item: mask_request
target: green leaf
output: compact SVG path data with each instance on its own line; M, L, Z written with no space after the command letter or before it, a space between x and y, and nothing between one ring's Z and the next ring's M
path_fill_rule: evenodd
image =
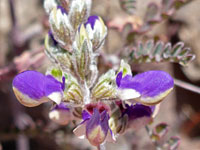
M140 63L159 62L168 62L179 63L179 64L184 66L186 65L193 60L194 60L195 56L188 47L185 47L183 42L179 42L172 47L170 42L165 44L163 42L159 41L155 43L151 40L150 40L144 43L138 42L140 43L136 46L138 47L128 47L133 50L132 51L129 55L130 61L132 61L134 63Z
M155 3L150 3L147 7L147 9L145 15L145 20L150 23L155 23L159 21L160 20L159 15L160 11L159 13L159 8L157 4Z

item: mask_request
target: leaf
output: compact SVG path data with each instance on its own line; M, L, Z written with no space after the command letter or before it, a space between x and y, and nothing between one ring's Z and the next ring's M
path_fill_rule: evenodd
M166 18L172 15L173 14L175 9L174 10L175 4L175 0L162 0L162 14L163 18Z
M71 71L73 71L72 68L71 54L67 51L63 49L57 45L55 45L53 44L53 40L51 39L49 35L48 34L45 38L45 52L46 54L52 62L53 63L55 63L59 65L64 71L68 71L69 73L69 69Z
M101 100L110 98L114 98L116 97L116 93L115 76L115 71L113 70L109 70L109 71L102 75L99 79L97 83L92 90L92 98L95 100Z
M184 66L186 65L193 60L194 60L195 56L188 47L185 47L183 42L179 42L172 47L170 42L165 44L163 42L159 41L155 43L153 40L150 40L144 43L139 42L138 46L137 47L133 47L131 48L132 50L130 54L129 53L130 61L132 61L134 63L140 63L159 62L165 62L163 61L170 62L179 63L179 64Z
M145 21L146 21L150 23L155 23L160 21L161 20L160 17L160 11L158 5L155 3L150 3L147 7L147 9L145 15L145 19L144 17Z
M167 141L168 149L171 150L177 150L179 146L180 142L180 138L175 136L173 136Z
M166 123L161 123L157 125L156 125L153 131L153 134L157 135L159 138L160 140L162 138L167 134L169 127Z
M120 4L121 8L129 14L133 14L135 10L136 6L136 0L120 0Z
M83 100L83 96L81 88L79 85L79 84L76 79L77 78L75 78L71 75L68 74L65 82L65 87L66 87L64 91L64 96L63 101L66 102L70 102L76 104L81 104ZM65 75L66 77L66 74Z

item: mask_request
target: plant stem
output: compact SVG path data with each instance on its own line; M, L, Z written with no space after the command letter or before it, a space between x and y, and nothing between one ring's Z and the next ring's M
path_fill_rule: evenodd
M148 135L150 139L151 139L152 133L152 132L149 128L147 124L145 127L145 128ZM153 141L151 140L152 142L156 148L156 150L162 150L162 149L158 144L156 141Z
M191 91L196 93L200 94L200 88L196 86L189 83L187 83L178 79L174 79L174 81L175 85L180 87Z
M106 143L102 144L98 146L97 145L97 150L106 150L105 144Z

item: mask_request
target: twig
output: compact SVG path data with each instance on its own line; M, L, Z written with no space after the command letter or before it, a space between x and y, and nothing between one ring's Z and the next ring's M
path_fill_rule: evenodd
M174 79L174 81L175 85L188 90L196 93L200 94L200 87L198 87L189 83L187 83L178 79Z

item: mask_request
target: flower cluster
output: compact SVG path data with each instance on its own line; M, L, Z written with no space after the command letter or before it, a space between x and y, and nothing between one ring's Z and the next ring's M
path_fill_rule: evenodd
M173 80L170 75L162 71L148 71L137 75L133 77L130 67L123 59L118 70L112 69L99 77L98 76L97 60L98 56L107 34L107 28L104 24L103 20L98 16L90 16L91 0L58 0L45 0L44 4L46 11L49 15L50 30L45 39L45 52L51 61L53 65L47 70L46 75L36 71L26 71L19 74L13 79L13 89L16 96L20 103L28 107L33 107L48 102L52 102L53 106L49 113L49 118L60 124L64 125L68 124L70 120L79 120L80 124L74 129L74 133L78 136L87 138L92 145L98 146L106 141L114 142L116 137L130 129L137 129L150 122L155 116L159 108L159 104L163 99L173 88Z

